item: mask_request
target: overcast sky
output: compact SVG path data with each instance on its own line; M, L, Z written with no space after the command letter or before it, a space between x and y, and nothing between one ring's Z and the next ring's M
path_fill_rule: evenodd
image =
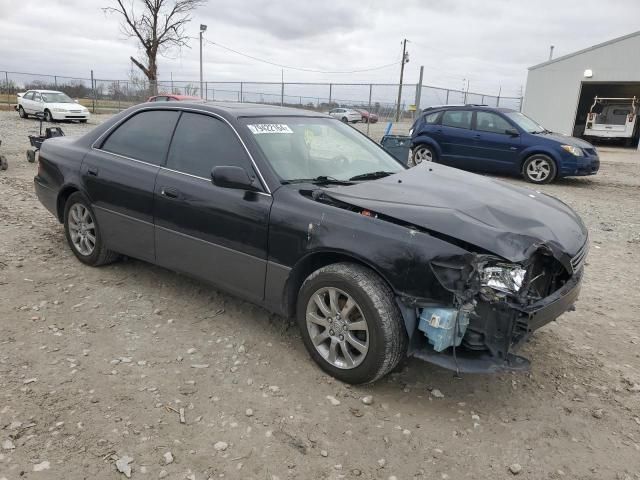
M401 40L408 37L410 58L405 77L408 83L417 82L419 65L425 65L424 84L460 89L465 78L470 80L470 90L495 94L502 85L502 95L515 95L526 81L527 67L547 60L549 45L555 45L555 57L636 31L640 28L640 0L540 0L526 1L500 0L395 0L310 1L306 0L210 0L195 12L188 31L196 37L200 23L208 24L206 38L248 54L278 63L321 70L355 70L398 62L401 55ZM127 79L131 68L129 56L139 54L135 41L124 37L119 28L119 18L101 11L112 0L0 0L0 71L34 72L87 77L92 68L98 78ZM209 80L280 81L281 69L239 56L212 45L205 45L205 77ZM370 82L397 83L399 75L399 65L380 70L355 74L324 74L284 70L285 81ZM191 46L159 60L161 78L198 80L198 42L193 40Z

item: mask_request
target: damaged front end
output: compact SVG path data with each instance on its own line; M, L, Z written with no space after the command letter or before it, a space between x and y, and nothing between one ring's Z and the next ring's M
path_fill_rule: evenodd
M412 337L410 355L459 372L473 373L529 370L529 361L512 353L524 343L533 331L550 322L566 311L571 310L579 294L588 241L576 257L558 260L549 246L536 245L525 263L509 263L494 255L473 253L431 260L430 267L437 280L451 295L451 303L444 305L406 298L400 299L405 305L416 309L417 330Z

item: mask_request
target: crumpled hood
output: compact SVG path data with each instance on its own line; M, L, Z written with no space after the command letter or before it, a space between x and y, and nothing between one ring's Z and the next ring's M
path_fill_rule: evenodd
M329 187L324 189L326 194L340 201L379 213L469 243L513 262L526 261L542 244L549 248L557 259L566 265L585 243L588 233L579 216L567 205L556 199L536 191L515 186L475 174L437 164L422 164L416 167L381 179L348 186Z
M581 148L594 148L592 144L581 139L575 137L563 135L559 133L551 132L550 133L540 134L535 135L541 138L555 141L561 144L574 146Z

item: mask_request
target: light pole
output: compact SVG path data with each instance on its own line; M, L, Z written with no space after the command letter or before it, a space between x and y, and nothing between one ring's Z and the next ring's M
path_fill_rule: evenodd
M199 37L200 41L200 94L201 98L206 98L203 94L203 59L202 50L203 34L206 30L207 29L207 25L201 24L200 27L200 33Z

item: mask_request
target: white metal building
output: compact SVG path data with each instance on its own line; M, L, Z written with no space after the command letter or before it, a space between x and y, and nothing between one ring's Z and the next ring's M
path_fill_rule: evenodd
M533 66L529 68L523 106L523 112L550 130L569 135L579 136L583 134L588 113L595 96L602 97L640 97L640 31L639 31Z

